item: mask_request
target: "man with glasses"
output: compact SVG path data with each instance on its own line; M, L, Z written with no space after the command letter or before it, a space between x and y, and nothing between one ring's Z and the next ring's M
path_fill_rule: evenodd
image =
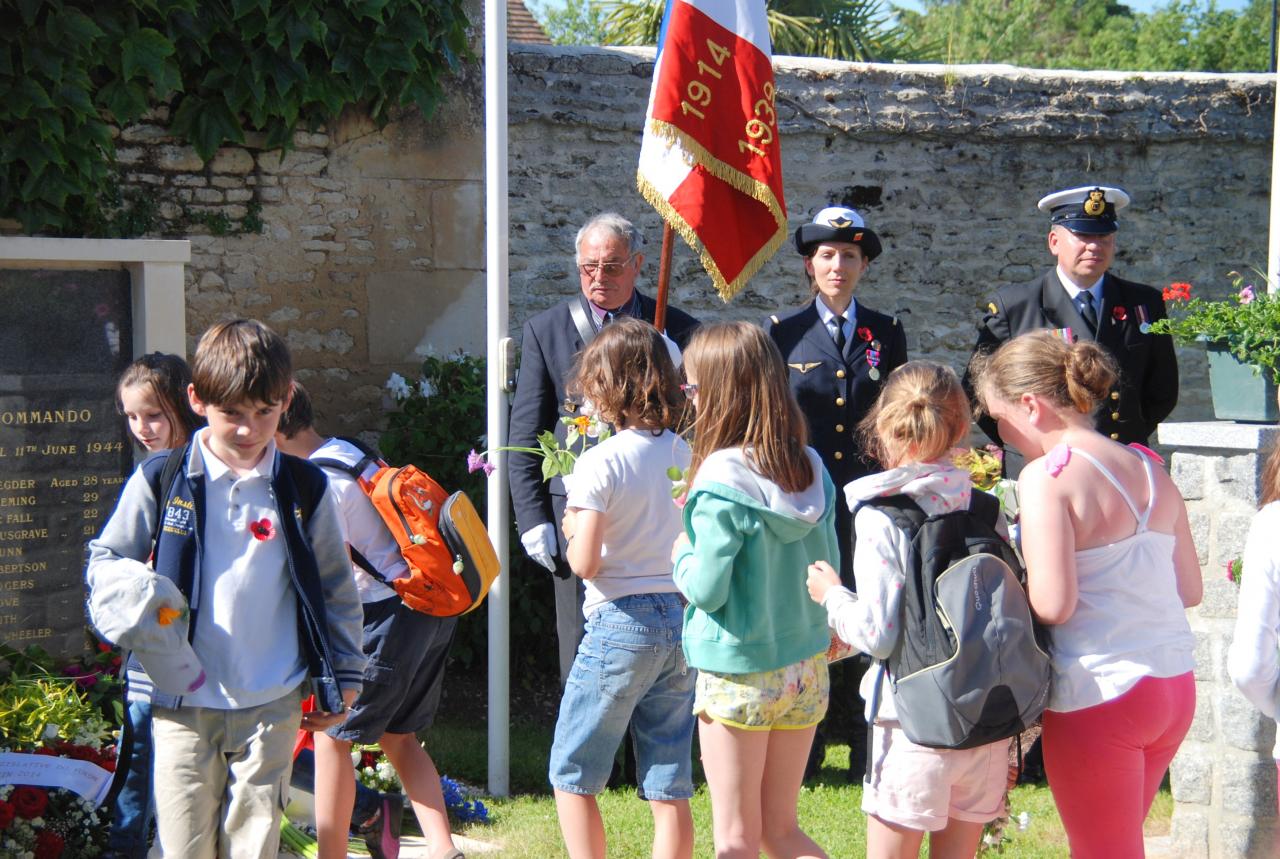
M509 445L537 447L536 436L551 429L563 446L567 429L560 418L578 416L582 404L565 390L576 356L601 328L618 316L630 316L652 323L657 303L634 287L643 265L643 237L631 222L615 212L595 216L579 230L575 242L580 294L529 319L524 326L520 370L509 423ZM565 683L583 632L582 585L571 573L565 557L566 543L559 527L565 508L565 489L560 478L543 481L540 457L516 452L509 454L510 488L523 547L530 558L553 573L561 685ZM667 307L666 334L682 348L698 322L675 307Z

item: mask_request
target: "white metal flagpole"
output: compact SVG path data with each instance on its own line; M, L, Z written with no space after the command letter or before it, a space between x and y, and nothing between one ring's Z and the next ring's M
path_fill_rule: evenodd
M485 85L486 255L487 448L499 449L507 442L507 392L509 388L511 343L508 333L508 208L507 29L505 0L485 0L485 30L484 51ZM487 482L487 520L489 533L503 568L488 594L488 791L495 797L509 794L510 733L509 728L509 655L510 575L508 487L505 452L497 450L488 459L495 467Z
M1280 287L1280 132L1280 77L1280 72L1273 75L1276 79L1277 93L1273 123L1273 160L1272 164L1267 275L1269 292L1275 293Z

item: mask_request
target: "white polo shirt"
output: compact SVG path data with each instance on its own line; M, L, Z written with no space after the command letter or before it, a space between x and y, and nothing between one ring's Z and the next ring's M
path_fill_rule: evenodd
M196 434L191 470L192 479L204 476L205 503L202 521L200 588L193 645L206 673L206 685L184 697L184 706L243 710L279 699L306 680L306 667L300 651L296 597L287 568L287 553L270 476L276 457L276 444L271 440L254 469L239 477L207 447L205 427ZM249 526L267 522L271 536L260 540Z

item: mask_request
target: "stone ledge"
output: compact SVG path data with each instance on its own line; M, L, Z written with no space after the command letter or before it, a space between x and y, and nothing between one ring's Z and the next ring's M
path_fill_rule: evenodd
M1158 440L1161 445L1182 450L1208 454L1216 452L1237 453L1243 451L1256 451L1269 446L1280 434L1280 427L1269 424L1244 424L1225 421L1161 423L1158 428Z

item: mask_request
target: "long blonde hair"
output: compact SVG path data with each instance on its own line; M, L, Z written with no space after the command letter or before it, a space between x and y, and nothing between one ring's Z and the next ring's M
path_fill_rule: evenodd
M805 449L809 431L789 386L786 368L778 348L760 327L744 322L706 323L697 329L684 354L685 371L698 382L697 409L691 426L693 433L690 481L708 455L722 448L742 447L752 469L788 492L799 492L811 484L815 476Z

